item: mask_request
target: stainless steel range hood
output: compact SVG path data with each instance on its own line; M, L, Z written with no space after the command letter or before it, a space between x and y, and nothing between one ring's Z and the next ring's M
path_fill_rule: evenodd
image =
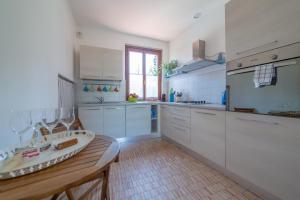
M196 40L198 41L193 42L193 61L199 61L205 59L205 41L201 40Z
M226 62L225 61L224 54L222 53L217 54L217 59L215 60L206 59L205 56L205 41L201 40L198 40L193 43L193 60L190 61L175 69L174 71L174 75L176 75L184 73L188 73L188 72L204 68L214 65L218 64L222 64Z

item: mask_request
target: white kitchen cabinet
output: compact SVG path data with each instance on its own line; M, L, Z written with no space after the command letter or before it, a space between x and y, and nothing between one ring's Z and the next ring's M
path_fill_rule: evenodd
M227 146L226 151L226 168L234 173L273 194L282 199L298 200L300 196L300 175L299 171L300 167L300 119L289 118L251 114L228 112L226 118L226 129L227 133L226 142Z
M191 109L187 107L171 106L170 105L169 125L171 133L172 133L171 138L180 144L184 145L185 146L189 146L190 144L190 111Z
M219 165L225 168L225 111L205 110L195 108L191 110L191 149L201 155Z
M163 105L161 105L160 108L160 115L161 113L160 120L161 120L160 124L161 130L161 134L167 137L172 138L171 134L173 133L171 131L170 128L169 116L171 115L169 109L170 109L169 106Z
M162 106L161 107L161 130L162 134L173 140L178 143L184 145L189 145L190 143L190 108L184 107L172 106L168 106L164 105Z
M103 106L103 131L104 135L107 135L116 138L120 138L125 137L125 106Z
M172 122L168 124L168 128L171 133L171 139L172 139L178 143L184 146L189 147L190 141L190 127L186 127L182 126L181 125L177 123L172 123Z
M151 132L151 106L149 105L128 105L130 106L126 106L126 137L127 137L150 134Z
M108 49L96 47L86 46L84 45L80 47L80 79L115 80L123 80L123 56L122 51L118 50Z
M109 49L105 49L102 53L102 79L105 80L123 80L123 68L122 61L123 57L122 56L122 51Z
M81 121L85 129L88 130L95 132L97 134L103 134L103 108L101 107L80 107L79 110L79 118Z
M101 56L101 52L98 47L82 46L80 48L80 78L83 79L101 79L102 77L102 72L101 67L102 69L101 61L102 57Z
M299 21L300 15L300 0L272 0L268 1L254 0L231 0L225 7L225 18L226 40L226 48L227 60L230 61L239 58L251 55L300 41L300 25Z

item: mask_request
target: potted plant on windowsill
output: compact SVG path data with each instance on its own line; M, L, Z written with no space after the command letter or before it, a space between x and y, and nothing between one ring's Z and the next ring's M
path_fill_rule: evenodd
M173 71L178 65L178 64L177 60L172 60L168 63L166 63L162 64L162 68L164 72L164 76L167 77L171 75L172 75Z

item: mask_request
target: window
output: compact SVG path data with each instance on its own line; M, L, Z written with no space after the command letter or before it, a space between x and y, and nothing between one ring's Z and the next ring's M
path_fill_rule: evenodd
M162 52L161 50L157 50L145 48L130 46L126 45L125 50L126 48L126 58L125 56L126 62L126 94L128 98L129 93L136 93L139 97L140 100L156 100L160 99L161 95L161 71L158 69L161 64L161 60Z

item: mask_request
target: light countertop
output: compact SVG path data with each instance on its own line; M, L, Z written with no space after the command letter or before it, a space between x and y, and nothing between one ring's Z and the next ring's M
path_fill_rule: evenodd
M215 110L225 111L226 110L226 106L225 105L217 104L209 104L211 103L205 104L198 104L182 103L165 102L158 102L162 105L177 106L178 106L194 108L206 109Z
M147 105L151 104L152 105L161 105L178 106L194 108L206 109L215 110L225 111L226 110L226 106L225 105L217 104L199 104L181 103L170 102L148 101L139 101L135 103L129 102L108 102L101 104L94 103L84 104L79 104L78 107L88 107L107 106L120 106Z

